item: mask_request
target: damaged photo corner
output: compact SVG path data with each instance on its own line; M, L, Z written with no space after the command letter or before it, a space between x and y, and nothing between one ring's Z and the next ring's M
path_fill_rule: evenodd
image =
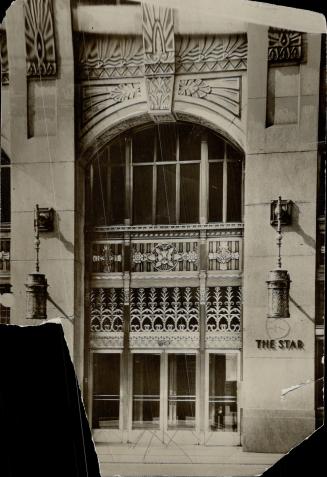
M326 156L326 17L302 4L278 5L241 0L14 0L1 17L0 35L1 69L0 272L0 476L115 477L305 475L321 464L326 438L324 419L325 166Z

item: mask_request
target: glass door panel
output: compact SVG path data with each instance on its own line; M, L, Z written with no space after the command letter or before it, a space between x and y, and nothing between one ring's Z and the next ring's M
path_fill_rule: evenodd
M237 415L237 356L234 354L210 354L209 363L209 427L211 431L218 432L238 432Z
M168 361L168 429L187 429L195 427L196 388L196 356L183 354L169 354Z
M133 420L132 425L133 429L143 429L145 428L158 429L160 424L159 420L160 416L160 355L150 354L133 354Z
M120 354L103 354L97 353L93 355L93 399L92 426L94 429L105 428L119 428L120 387Z

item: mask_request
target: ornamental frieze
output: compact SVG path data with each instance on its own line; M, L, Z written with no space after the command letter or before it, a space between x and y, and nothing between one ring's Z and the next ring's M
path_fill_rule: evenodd
M246 35L222 35L220 36L180 36L176 38L176 69L177 73L206 73L223 71L246 70L247 66L247 40Z

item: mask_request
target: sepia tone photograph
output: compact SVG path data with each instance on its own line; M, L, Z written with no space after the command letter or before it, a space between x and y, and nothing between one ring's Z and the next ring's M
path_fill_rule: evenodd
M0 334L6 330L57 325L63 333L67 355L74 367L80 413L87 418L90 436L84 437L96 451L101 477L218 476L246 477L262 474L324 425L326 77L326 21L322 13L246 0L14 0L0 25L1 55L0 268ZM0 378L0 402L9 390ZM69 475L94 477L99 474L88 472Z

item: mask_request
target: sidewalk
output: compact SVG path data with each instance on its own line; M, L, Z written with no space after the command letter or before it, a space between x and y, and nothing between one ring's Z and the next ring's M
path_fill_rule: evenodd
M252 453L243 452L241 447L221 446L178 445L172 442L167 446L154 440L136 445L130 444L97 444L96 448L100 465L102 477L120 476L124 477L165 476L234 476L252 476L261 474L283 456L282 454L274 454Z

